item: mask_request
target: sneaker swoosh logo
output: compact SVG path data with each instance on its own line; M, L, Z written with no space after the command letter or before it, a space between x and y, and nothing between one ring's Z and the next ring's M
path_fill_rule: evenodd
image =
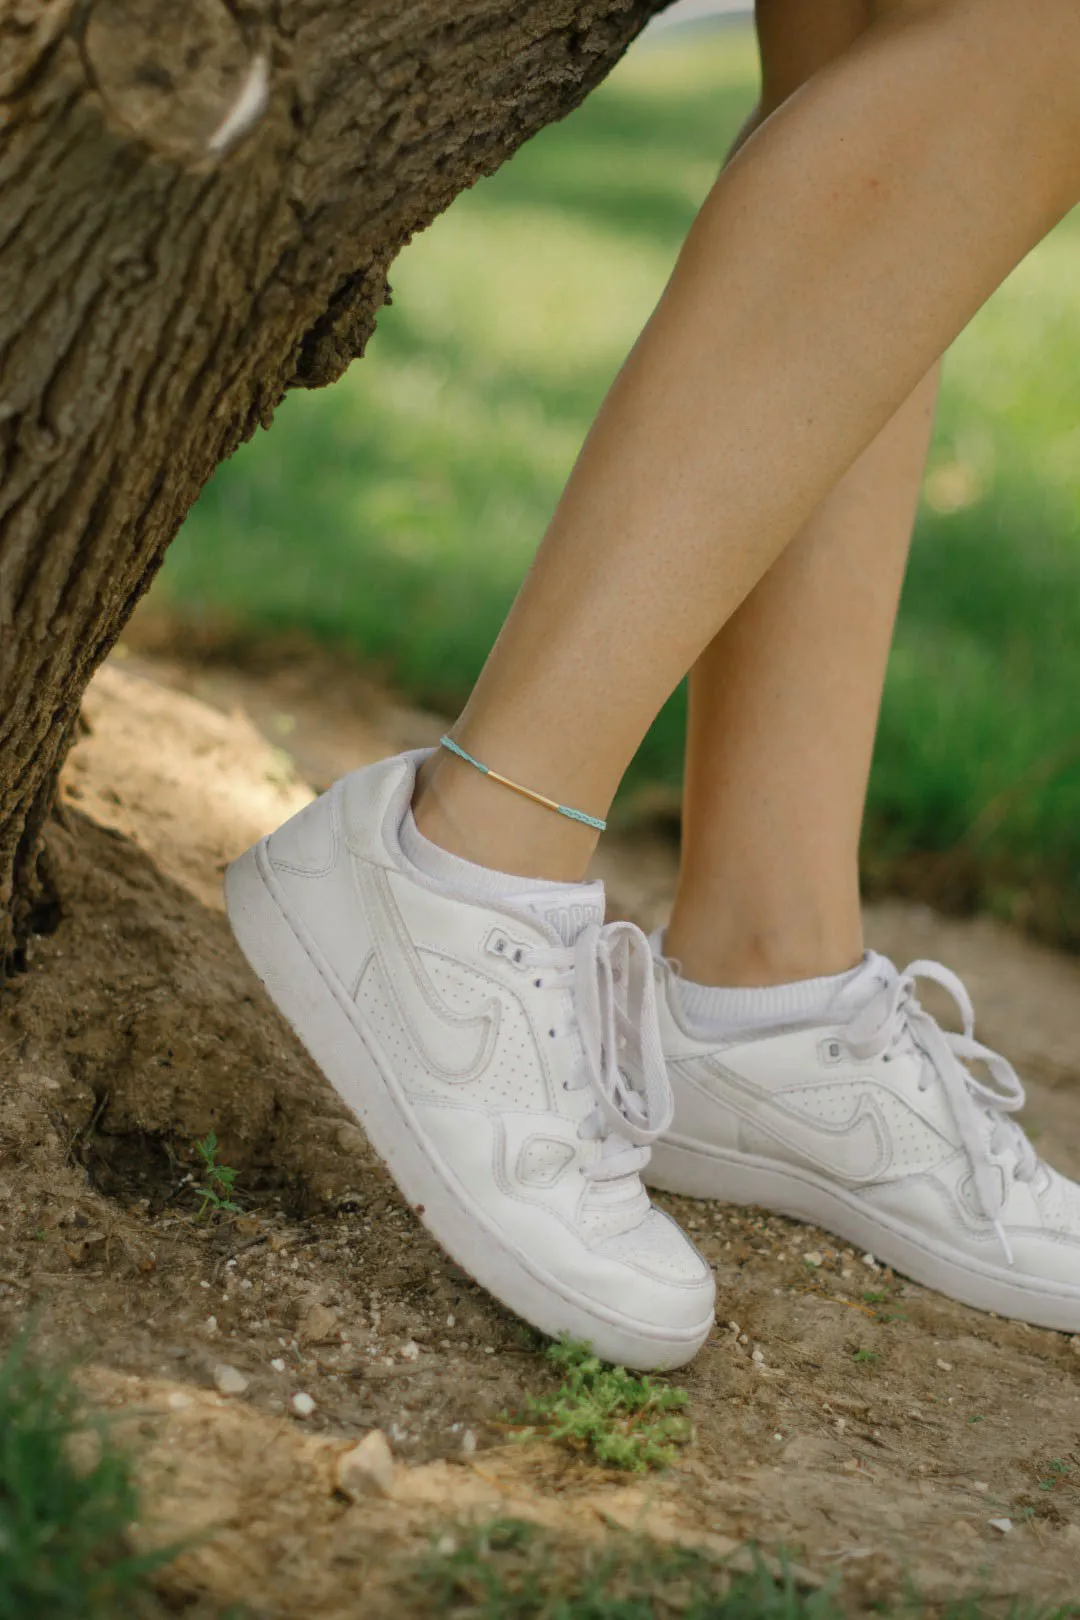
M358 861L353 864L360 901L371 925L376 952L387 991L409 1040L428 1070L439 1078L460 1083L475 1078L490 1062L499 1029L500 1005L494 996L478 1013L462 1014L448 1006L429 976L393 896L387 871Z
M740 1119L784 1146L792 1156L851 1182L874 1182L886 1170L892 1158L887 1130L878 1105L864 1092L860 1093L848 1119L834 1125L824 1125L712 1059L702 1066L708 1076L705 1088L712 1099L723 1103Z

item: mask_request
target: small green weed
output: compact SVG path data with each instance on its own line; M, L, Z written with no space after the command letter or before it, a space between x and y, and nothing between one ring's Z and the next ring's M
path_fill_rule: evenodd
M839 1612L830 1593L804 1594L790 1577L775 1579L762 1564L749 1573L732 1573L704 1553L691 1549L663 1547L636 1537L613 1536L603 1543L561 1544L532 1524L502 1519L481 1527L458 1527L440 1537L434 1550L409 1580L407 1595L420 1613L452 1616L454 1620L655 1620L679 1617L683 1620L839 1620Z
M1068 1477L1071 1472L1071 1465L1061 1459L1052 1459L1049 1463L1049 1475L1038 1481L1038 1488L1043 1491L1052 1492L1058 1485L1070 1483Z
M31 1615L47 1620L113 1620L120 1614L133 1617L160 1613L144 1577L176 1555L176 1548L139 1556L132 1553L126 1536L139 1508L129 1462L111 1443L104 1422L88 1417L67 1376L30 1358L26 1336L22 1336L0 1364L0 1620L22 1620Z
M195 1218L201 1221L210 1209L216 1214L227 1213L241 1213L241 1208L232 1198L238 1173L235 1169L219 1164L217 1160L218 1140L212 1129L204 1139L196 1143L196 1149L202 1161L206 1178L206 1184L193 1184L193 1190L203 1198Z
M545 1357L564 1377L556 1391L528 1399L524 1424L516 1428L517 1437L524 1440L540 1435L584 1453L603 1464L632 1471L669 1466L675 1458L675 1447L690 1439L690 1423L684 1412L689 1398L685 1391L601 1362L585 1344L562 1339L548 1347Z
M880 1353L866 1348L858 1348L853 1353L852 1359L857 1363L864 1364L871 1364L880 1360Z

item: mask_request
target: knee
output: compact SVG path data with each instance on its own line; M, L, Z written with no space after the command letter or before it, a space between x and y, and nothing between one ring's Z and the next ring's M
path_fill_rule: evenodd
M1016 0L872 0L875 21L933 29L936 60L955 85L957 106L968 106L972 121L1005 133L1015 149L1026 151L1039 169L1039 177L1068 206L1080 198L1080 4L1075 0L1041 0L1037 8L1016 5Z
M966 61L967 75L1000 92L1013 85L1017 93L1046 93L1080 111L1080 7L1075 0L1041 0L1037 8L1021 6L1014 0L867 0L873 23L928 26L936 30L941 41L953 44Z

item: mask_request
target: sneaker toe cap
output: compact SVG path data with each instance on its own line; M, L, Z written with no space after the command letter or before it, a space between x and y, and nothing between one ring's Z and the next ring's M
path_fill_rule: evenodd
M633 1290L634 1313L650 1317L668 1325L688 1329L699 1325L711 1312L716 1292L712 1271L695 1246L670 1217L653 1207L637 1227L603 1239L597 1248L604 1257L635 1275L626 1281Z

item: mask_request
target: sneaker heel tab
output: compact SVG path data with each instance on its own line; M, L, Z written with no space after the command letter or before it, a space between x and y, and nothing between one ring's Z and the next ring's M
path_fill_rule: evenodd
M351 851L380 865L395 866L401 863L399 829L413 796L418 768L432 750L424 749L391 756L355 770L335 784L344 839Z
M337 860L338 837L337 820L332 801L333 789L309 803L267 837L266 844L272 866L308 876L322 876L331 871Z

